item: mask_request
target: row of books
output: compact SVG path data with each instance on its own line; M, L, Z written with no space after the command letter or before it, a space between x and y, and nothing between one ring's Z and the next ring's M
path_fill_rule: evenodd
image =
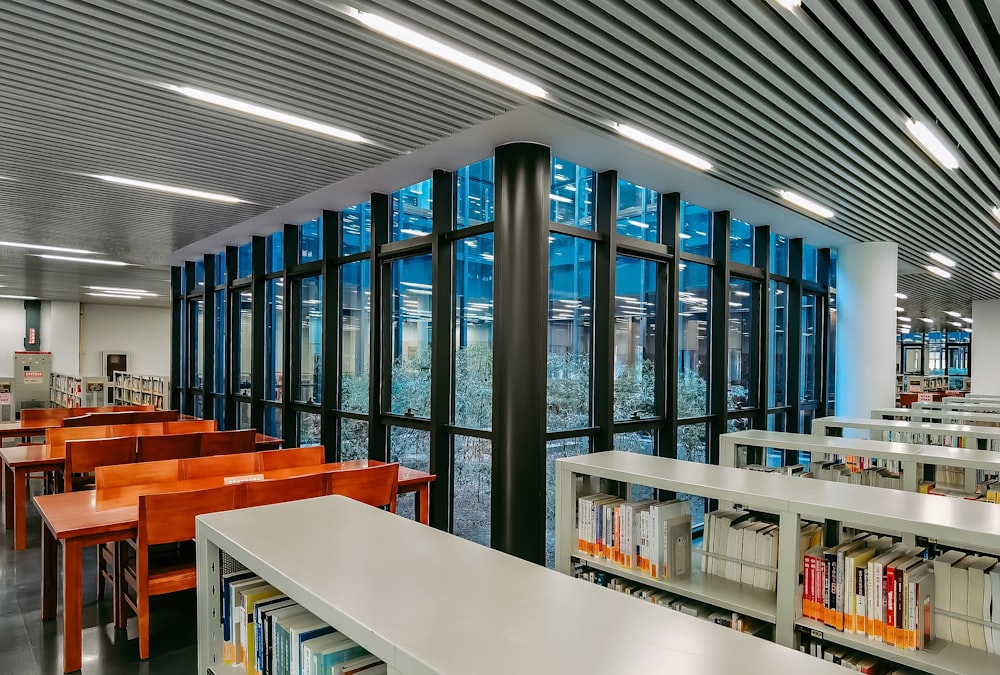
M769 467L755 464L744 467L753 471L791 475L843 483L895 489L902 489L902 480L899 472L883 466L867 466L860 468L856 465L851 463L851 459L868 459L856 457L847 457L844 461L834 460L813 462L811 471L805 471L805 466L800 464L777 467Z
M633 570L657 579L685 578L690 575L691 547L691 518L689 502L678 499L661 502L654 500L629 501L609 494L600 493L579 497L577 513L577 548L580 553L607 560L626 569Z
M961 551L953 550L942 554L932 561L936 585L935 608L935 634L939 637L957 644L996 654L1000 652L1000 570L994 557L978 555L968 555Z
M335 629L250 571L243 570L221 574L220 614L222 618L223 658L225 663L242 665L247 675L386 675L386 665L355 642Z
M114 386L118 388L133 391L163 395L166 391L168 378L157 376L134 375L118 371L115 374Z
M771 521L772 516L736 509L721 509L705 514L701 567L702 572L768 590L776 590L779 525Z
M574 576L588 582L603 586L612 590L698 618L704 619L725 627L769 639L773 639L773 625L761 620L690 599L659 589L648 587L637 581L619 577L604 571L592 569L579 564L574 570Z
M840 645L833 644L807 634L800 635L799 650L853 671L871 675L919 675L918 671L891 663L872 655L856 651Z

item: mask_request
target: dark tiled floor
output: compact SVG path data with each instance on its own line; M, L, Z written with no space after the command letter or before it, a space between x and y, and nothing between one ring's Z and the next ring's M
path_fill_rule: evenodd
M196 634L196 606L194 590L153 599L151 619L151 658L143 663L138 656L137 624L134 617L130 618L126 631L114 628L110 593L101 604L96 601L96 549L86 549L84 558L83 639L83 675L190 674L197 671ZM32 506L28 508L28 548L24 551L14 552L11 531L0 529L0 675L58 675L63 672L61 594L57 619L43 622L40 618L40 537L41 519Z

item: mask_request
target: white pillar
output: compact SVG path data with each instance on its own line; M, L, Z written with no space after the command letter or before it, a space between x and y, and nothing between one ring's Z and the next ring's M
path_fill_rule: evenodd
M971 382L971 394L993 394L1000 395L1000 352L993 348L1000 340L1000 300L984 300L972 302L973 335L972 342L972 358L970 366Z
M896 292L898 244L889 242L871 242L847 245L838 249L837 266L836 385L835 413L840 416L869 418L873 408L894 406L895 382Z

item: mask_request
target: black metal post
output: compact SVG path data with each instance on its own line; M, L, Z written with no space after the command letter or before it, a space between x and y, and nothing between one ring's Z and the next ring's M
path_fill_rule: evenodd
M594 296L592 304L592 325L594 355L592 377L593 399L593 424L598 429L593 439L592 451L612 450L614 446L614 349L616 264L617 256L614 236L617 201L617 171L606 171L597 175L595 198L595 230L604 237L595 244L593 263L594 285Z
M266 265L266 238L256 235L252 240L252 326L251 375L251 426L262 434L264 430L265 366L265 331L267 310L265 273Z
M203 348L202 359L203 363L202 404L202 418L209 420L214 419L214 395L215 329L215 258L213 254L205 254L203 258L204 269L203 330L202 342Z
M453 450L447 426L452 419L452 398L454 339L454 319L452 314L454 291L454 243L444 236L455 227L455 173L437 170L432 175L432 315L435 328L431 336L430 471L438 477L431 487L430 502L430 525L446 531L453 530L453 511L450 497L454 483Z
M171 382L170 401L164 406L168 408L180 409L182 378L182 318L185 304L182 289L183 267L174 265L171 269L171 365L170 376Z
M383 397L388 397L391 368L391 346L388 333L391 321L382 314L392 306L389 300L391 279L384 279L383 265L379 257L381 247L388 242L391 216L391 200L387 194L373 193L371 197L371 216L372 238L370 279L371 277L370 371L369 432L369 458L381 461L388 461L388 449L386 427L382 419Z
M708 463L719 464L719 434L727 432L728 394L728 367L729 309L729 296L730 276L729 272L730 228L730 213L726 211L715 211L713 215L712 235L713 239L713 256L717 262L713 272L710 321L711 367L709 396L711 403L709 411L713 418L710 440Z
M339 456L337 420L329 411L337 407L340 371L340 356L341 306L338 259L340 245L341 221L339 212L324 210L321 219L322 237L322 267L321 286L322 308L321 386L319 399L321 406L321 442L324 447L326 461L333 461Z

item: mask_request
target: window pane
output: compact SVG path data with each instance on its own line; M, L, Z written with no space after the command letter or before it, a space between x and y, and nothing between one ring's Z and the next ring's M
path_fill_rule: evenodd
M231 297L238 303L238 313L235 319L237 326L233 336L233 354L237 376L237 380L232 388L232 393L247 396L251 396L252 342L252 293L248 290L233 293Z
M299 283L299 321L299 385L296 400L311 403L322 403L322 275L303 278Z
M196 290L204 287L205 283L205 279L204 260L198 260L194 262L195 280L195 288L191 290Z
M709 296L712 270L708 265L683 261L680 265L679 298L680 306L678 326L678 398L677 402L678 418L703 416L708 413L709 361Z
M550 221L557 223L592 230L594 209L593 200L594 172L586 168L558 158L552 157L551 162Z
M423 471L429 471L430 434L428 431L402 427L389 427L390 462L399 462L402 466ZM397 514L410 519L415 519L414 503L410 499L397 503Z
M613 435L613 450L632 452L639 454L655 455L655 438L652 431L646 431L618 433ZM632 484L631 489L631 498L636 500L641 499L652 499L654 495L654 489L648 486Z
M591 418L592 263L593 245L591 241L553 233L549 238L550 252L547 385L547 429L551 431L589 426Z
M752 419L748 417L741 417L727 420L727 433L731 433L748 430L753 428Z
M733 278L730 282L728 339L728 409L732 410L749 407L753 407L756 403L752 379L754 375L752 339L754 329L753 322L754 288L752 282Z
M682 201L681 206L681 230L679 234L681 251L708 257L712 256L711 236L712 216L711 212L702 207Z
M703 463L707 463L708 423L685 425L678 427L678 437L677 458L688 461ZM692 514L692 528L697 528L703 526L706 500L702 496L678 493L677 498L689 500Z
M803 279L817 281L817 267L818 257L816 247L804 243L803 248Z
M369 458L368 445L368 440L369 427L368 422L346 418L341 418L339 422L340 432L340 460L345 461L359 459L365 459Z
M193 400L194 411L193 412L194 417L199 418L204 418L203 401L204 399L202 395L194 395Z
M264 434L276 437L283 437L282 426L282 414L281 409L273 406L264 406Z
M214 285L218 286L226 284L226 255L224 250L223 252L216 253L214 259Z
M453 498L454 534L486 546L490 546L492 458L492 442L488 439L477 438L465 436L455 436L453 440L454 454L454 494Z
M283 270L284 266L283 249L283 231L280 230L267 236L265 243L265 271L269 273Z
M298 447L314 446L321 444L321 415L317 413L298 412L298 430L297 443Z
M770 270L772 274L787 276L789 272L789 266L788 262L789 248L788 239L784 236L772 233L771 240Z
M371 310L370 305L370 264L366 259L344 265L340 269L340 285L341 313L340 317L341 355L340 409L367 413L369 406L369 350Z
M191 354L193 362L193 376L191 386L199 389L203 387L204 373L204 364L202 338L204 334L204 299L196 299L191 305L193 314L190 326L192 331L191 336Z
M494 221L494 162L492 157L462 168L457 171L457 200L456 225L458 229Z
M782 282L770 281L769 331L768 374L768 407L779 407L787 405L787 384L788 338L787 334L788 324L787 302L788 296L788 285Z
M278 401L282 400L284 351L283 336L284 304L284 294L283 281L279 279L271 279L266 282L265 291L265 338L264 342L265 356L265 389L264 396L266 400Z
M226 392L225 386L226 382L226 336L225 327L226 308L225 304L226 290L215 291L214 323L213 387L213 391L222 394Z
M457 347L454 357L454 419L456 425L479 429L492 429L493 369L492 335L493 323L493 234L488 234L477 237L464 239L456 243L455 258L455 331Z
M657 264L652 261L626 256L618 256L616 263L615 298L614 420L628 419L634 416L649 417L660 414L655 407L655 393L656 387L654 367L656 355Z
M801 320L801 352L800 367L801 401L816 401L818 396L816 377L817 353L817 342L816 335L818 314L817 295L810 293L803 293L801 304L802 309Z
M637 238L652 242L659 242L658 211L659 194L655 191L618 179L618 199L616 221L616 226L618 234Z
M341 214L341 223L342 233L340 245L340 254L344 256L370 250L371 246L371 206L369 201L344 209Z
M238 429L246 429L251 428L251 404L248 402L237 402L238 424Z
M238 251L237 274L238 278L249 277L252 273L252 243L248 242L239 246Z
M319 218L303 223L299 229L299 254L298 259L300 263L305 263L320 259L322 256L322 219Z
M546 566L550 568L554 567L555 559L555 482L556 478L555 464L558 459L586 454L590 451L590 437L579 437L568 439L553 440L546 443Z
M213 398L213 408L214 414L213 418L217 424L217 430L221 431L226 429L225 420L225 398L218 396Z
M743 221L735 219L731 219L730 224L730 258L733 262L748 265L754 265L754 231L753 226Z
M432 230L432 181L429 179L405 188L392 194L391 198L392 208L391 231L391 241L397 241L430 234Z
M827 356L827 381L827 415L833 415L835 406L836 356L837 308L836 304L837 294L835 289L831 289L828 298L829 309L828 314L828 324L826 334Z
M428 418L430 411L431 324L432 312L431 261L433 257L429 254L395 261L391 264L392 294L391 305L391 350L392 358L390 412Z

